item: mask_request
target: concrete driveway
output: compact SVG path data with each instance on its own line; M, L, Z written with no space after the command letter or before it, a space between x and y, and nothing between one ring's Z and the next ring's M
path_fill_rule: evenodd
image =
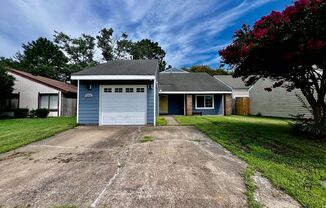
M246 164L215 143L211 141L203 134L191 127L172 126L160 127L91 127L81 126L57 135L46 140L28 145L15 151L0 155L0 206L9 207L21 206L42 207L71 204L80 207L234 207L246 207L245 185L242 176ZM141 142L144 136L150 136L154 141Z

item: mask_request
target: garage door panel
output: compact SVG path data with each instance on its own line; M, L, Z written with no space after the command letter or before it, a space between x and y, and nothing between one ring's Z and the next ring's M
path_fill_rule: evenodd
M146 116L147 98L146 85L138 86L140 85L133 85L119 86L108 85L104 86L101 86L101 120L102 125L146 125ZM122 91L118 92L115 92L115 88L122 88ZM133 88L133 92L127 92L126 88ZM143 92L137 92L137 88L143 88ZM111 88L105 90L103 88Z

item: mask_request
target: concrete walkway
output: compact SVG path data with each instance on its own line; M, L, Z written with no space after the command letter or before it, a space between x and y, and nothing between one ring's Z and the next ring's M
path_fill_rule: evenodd
M168 127L169 126L178 126L179 124L175 119L173 116L164 116L165 120L166 119Z

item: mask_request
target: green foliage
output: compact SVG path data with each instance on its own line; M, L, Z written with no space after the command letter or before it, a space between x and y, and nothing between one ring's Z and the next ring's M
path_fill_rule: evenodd
M157 117L156 121L156 125L159 126L166 126L167 124L167 122L165 118L163 117Z
M2 102L3 102L10 97L13 91L14 79L15 78L7 74L6 69L4 65L0 63L0 98L0 107Z
M0 120L0 154L17 148L35 141L38 141L47 138L67 129L72 128L76 126L75 118L61 117L54 118L49 118L41 119L33 118L35 119L30 118L26 119L14 119Z
M40 108L42 109L36 109L35 112L35 116L38 118L46 118L48 116L49 112L49 110L44 108Z
M153 141L153 138L150 136L144 136L140 141L140 143L151 142Z
M19 62L18 68L36 75L42 76L58 80L62 80L64 81L68 79L70 74L67 74L66 71L68 59L67 58L60 49L60 48L51 41L45 38L40 37L36 40L23 45L23 52L16 55L16 57Z
M29 114L29 109L25 108L17 108L19 109L15 109L14 112L14 117L17 118L27 118Z
M62 50L66 52L70 65L69 70L68 68L69 73L72 73L80 70L84 68L96 65L98 63L94 60L95 46L95 38L90 35L84 34L77 38L73 38L66 34L62 32L59 32L55 31L54 40L54 41Z
M134 43L131 52L132 57L133 55L133 59L157 59L159 62L159 67L160 71L161 71L165 70L166 64L166 63L164 60L164 58L166 54L164 50L159 46L158 42L154 42L148 39L144 39Z
M210 67L206 65L195 65L188 68L184 68L182 69L190 72L204 72L210 74L211 76L218 75L231 75L232 73L231 71L227 71L223 69L217 69L215 70Z
M271 180L274 185L284 190L305 207L320 208L326 204L326 188L321 185L321 181L326 180L326 143L309 139L303 136L294 136L288 123L288 120L271 118L238 116L223 117L213 116L190 117L182 116L175 117L181 125L193 125L207 135L214 141L218 142L234 154L248 163L253 168L261 172L263 176Z
M308 102L312 109L315 122L321 125L325 125L326 121L326 77L324 71L326 67L326 1L314 0L299 0L281 12L274 11L258 20L252 28L244 24L241 29L235 32L233 40L231 44L219 52L222 57L224 63L235 69L235 76L245 78L248 85L251 85L259 79L268 77L275 81L274 85L268 89L272 90L272 88L284 86L290 91L296 88L300 89Z
M104 60L109 61L114 60L113 47L114 49L114 42L113 34L114 30L111 28L103 28L96 37L98 41L97 42L97 47L101 49L103 58Z
M254 208L262 208L262 205L255 200L254 196L255 190L256 192L256 187L255 183L252 178L253 177L255 173L255 169L253 167L249 166L246 169L245 174L244 174L246 189L247 187L246 194L248 199L249 207Z
M294 133L299 135L299 134L307 136L308 138L315 139L319 140L322 139L326 140L326 125L315 123L311 120L302 118L303 117L299 116L294 120L289 122L290 126L292 126L293 130Z

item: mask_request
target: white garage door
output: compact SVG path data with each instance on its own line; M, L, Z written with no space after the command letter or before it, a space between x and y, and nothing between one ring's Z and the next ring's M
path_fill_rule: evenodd
M147 90L146 85L102 85L100 89L101 90L100 97L100 109L101 107L100 115L100 119L101 125L146 125L147 95Z

